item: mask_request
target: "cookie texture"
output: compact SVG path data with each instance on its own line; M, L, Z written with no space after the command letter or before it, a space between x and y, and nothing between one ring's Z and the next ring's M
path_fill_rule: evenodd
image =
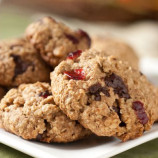
M96 37L93 37L92 40L92 48L96 48L94 49L101 51L101 56L113 55L117 57L123 61L127 61L130 65L136 68L139 68L139 59L136 53L132 47L126 43L120 40L115 39L111 38L103 37L104 36L100 36Z
M6 88L0 87L0 101L2 99L5 94L6 94L7 90ZM1 119L0 120L0 128L2 128L2 124ZM0 114L0 118L1 118L1 112Z
M156 122L158 122L158 87L156 85L155 88L154 87L156 97L155 98L156 102L156 106L155 111L157 115L156 116Z
M1 112L1 116L2 124L4 129L21 137L25 139L33 139L44 142L71 142L82 138L90 134L90 131L83 128L77 121L73 121L69 119L66 115L62 113L58 106L55 105L53 97L51 94L51 88L49 84L45 83L38 82L33 84L24 84L20 85L17 89L11 89L5 96L1 101L0 106Z
M54 100L57 105L59 105L61 110L69 117L73 120L78 120L84 127L89 129L93 132L99 136L115 136L119 138L124 141L138 137L142 135L144 131L149 130L154 122L157 115L155 111L156 105L155 96L155 92L153 91L153 87L142 73L141 73L136 69L132 68L129 64L122 61L112 56L104 57L100 57L98 56L95 58L84 61L79 59L71 60L70 59L62 62L56 67L54 72L51 73L51 78L52 92L54 96Z
M40 53L42 57L47 63L53 67L54 67L60 63L60 62L66 58L67 54L71 52L79 49L84 50L90 47L91 42L90 38L87 33L82 30L73 31L68 27L62 23L56 21L50 17L44 17L44 18L28 26L26 30L26 36L30 43L34 45L34 46Z
M17 86L23 83L33 83L37 81L49 81L49 77L50 69L44 62L40 56L36 51L31 44L30 44L24 39L17 39L8 41L2 42L0 42L0 85L9 87L16 86Z

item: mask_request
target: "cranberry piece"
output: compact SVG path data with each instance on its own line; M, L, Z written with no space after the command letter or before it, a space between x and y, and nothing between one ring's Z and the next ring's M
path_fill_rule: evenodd
M84 69L75 69L71 71L65 71L64 73L69 79L78 80L84 80L85 78L85 74L83 70Z
M88 42L88 46L90 47L91 45L91 39L88 34L84 31L80 29L79 28L78 32L82 38L86 38Z
M51 95L48 90L44 92L41 92L39 95L39 96L45 98L46 98Z
M137 116L141 124L143 124L143 125L147 123L149 119L146 113L144 108L144 104L143 103L139 101L134 101L136 102L133 102L132 108L134 109Z
M69 53L67 57L67 59L73 59L71 60L75 59L81 55L82 51L81 50L77 50L77 51Z
M114 89L114 93L117 94L119 94L117 95L121 98L129 99L130 97L129 92L128 94L128 89L121 77L113 73L109 76L106 76L105 78L105 82L108 87L112 87Z

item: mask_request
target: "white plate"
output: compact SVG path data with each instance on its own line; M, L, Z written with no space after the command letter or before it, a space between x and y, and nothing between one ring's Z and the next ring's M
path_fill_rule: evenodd
M66 144L49 144L41 143L33 141L27 141L20 138L10 133L6 132L2 129L0 129L0 142L12 147L18 150L34 157L43 158L105 158L113 156L118 154L122 152L149 141L153 139L158 138L158 124L155 124L151 130L147 132L145 132L143 136L137 139L129 141L123 143L119 140L115 138L110 138L91 136L90 138L72 143ZM157 65L158 61L155 59L142 59L140 63L142 63L140 65L141 69L144 74L148 75L153 82L157 83L157 79L158 75Z
M31 141L28 141L24 140L17 136L10 133L6 132L2 129L0 129L0 142L12 147L18 150L34 157L43 158L105 158L113 156L141 144L149 141L153 139L158 138L158 124L155 124L151 130L145 133L142 137L122 143L120 140L113 138L98 137L92 136L90 138L83 140L78 141L74 143L64 144L48 144Z

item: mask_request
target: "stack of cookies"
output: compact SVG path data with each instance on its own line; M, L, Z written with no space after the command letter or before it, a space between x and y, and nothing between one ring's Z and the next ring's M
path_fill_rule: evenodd
M49 17L46 17L28 26L23 38L13 40L0 42L0 96L1 100L0 105L0 126L7 131L29 140L36 140L49 143L54 142L63 143L75 141L79 139L87 137L93 133L99 136L114 136L124 141L136 138L143 135L144 131L150 130L153 124L158 118L158 111L157 90L139 70L138 64L139 60L132 48L126 44L120 41L108 38L95 37L92 41L87 33L80 29L75 31Z

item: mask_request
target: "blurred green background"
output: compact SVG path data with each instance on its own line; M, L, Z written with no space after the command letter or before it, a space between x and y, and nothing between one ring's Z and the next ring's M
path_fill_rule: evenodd
M20 36L22 35L26 27L31 21L30 15L29 13L25 13L19 12L16 10L12 8L1 7L0 10L0 39L4 39L11 38L15 37Z

